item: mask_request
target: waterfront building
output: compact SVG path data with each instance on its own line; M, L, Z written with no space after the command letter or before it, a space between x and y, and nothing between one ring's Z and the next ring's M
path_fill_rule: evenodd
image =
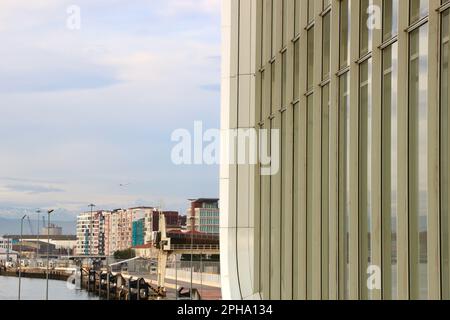
M187 230L193 230L199 232L213 234L218 234L219 232L220 215L219 204L219 199L199 198L201 199L194 199L190 200L190 207L187 213Z
M6 249L4 248L0 248L0 266L3 265L4 265L8 262L16 262L17 260L18 254L19 256L18 252L11 250Z
M114 252L131 248L132 242L132 211L124 209L118 209L111 212L110 226L109 241L109 253L111 256Z
M68 255L69 252L62 250L56 250L56 246L51 243L49 244L45 239L39 240L27 240L19 241L13 245L13 251L21 252L22 256L27 258L32 259L36 258L36 254L41 255L39 256L46 255L48 251L50 255Z
M147 240L150 236L151 231L149 227L149 223L148 218L153 213L155 209L152 207L147 207L141 206L143 207L137 207L128 209L128 211L131 211L132 221L132 241L131 246L138 246L143 245L149 242Z
M12 243L11 239L0 237L0 248L7 250L12 250Z
M20 242L21 237L24 242L31 243L35 246L39 248L39 254L46 254L46 246L42 247L42 242L50 242L54 251L59 253L62 255L68 255L76 254L77 242L77 235L51 235L47 240L47 235L39 235L41 236L33 235L23 235L22 237L19 235L6 235L5 239L9 240L12 244L17 246Z
M103 215L104 219L104 251L106 256L112 255L111 254L111 218L112 212L108 211L104 211Z
M85 212L77 216L77 246L76 250L77 254L82 255L105 255L105 216L109 213L106 211L97 211L93 212Z
M222 143L224 160L231 155L227 151L235 150L234 158L221 162L221 251L222 295L227 299L450 299L450 204L449 79L449 0L224 0L223 4L222 105L221 126L224 132L239 128L241 132L266 129L271 136L252 147L259 147L280 164L266 170L266 163L237 162L238 157L245 158L250 150L236 148L231 138Z
M90 212L86 212L79 215L77 219L77 254L82 255L113 255L115 251L125 250L130 248L144 245L152 242L154 233L159 231L159 211L152 207L137 207L126 209L119 209L112 211L102 211ZM167 226L167 231L180 230L178 212L172 211L163 212L166 218Z
M145 243L150 243L154 240L153 237L154 233L159 231L159 219L160 211L156 208L151 211L147 212L145 219ZM176 230L181 229L179 218L179 213L176 211L162 211L165 217L166 223L166 231Z

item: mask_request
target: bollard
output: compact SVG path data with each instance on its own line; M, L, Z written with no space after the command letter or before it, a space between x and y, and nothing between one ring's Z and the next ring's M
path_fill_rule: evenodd
M99 271L99 275L98 279L99 278L98 293L99 297L101 297L101 287L102 277L102 273L103 272Z
M106 299L109 300L110 296L110 274L108 270L107 272L107 286L106 284L107 288L107 292Z
M137 298L136 298L139 302L140 298L140 279L138 279L137 284Z

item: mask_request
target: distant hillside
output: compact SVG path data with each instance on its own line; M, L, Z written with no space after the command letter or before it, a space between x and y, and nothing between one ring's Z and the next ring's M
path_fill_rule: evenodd
M20 219L14 219L0 218L0 235L11 234L20 234ZM76 221L50 221L53 223L63 228L63 233L73 235L76 233ZM27 220L25 220L24 225L24 234L29 234L31 233L29 224ZM32 227L34 235L36 234L37 226L37 222L32 220L31 221ZM40 229L42 226L42 221L40 221Z

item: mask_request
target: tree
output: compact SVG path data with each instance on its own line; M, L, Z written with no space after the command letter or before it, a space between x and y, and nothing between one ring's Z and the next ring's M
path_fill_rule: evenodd
M127 249L125 250L119 250L115 252L114 253L114 258L118 260L122 260L131 259L135 257L136 257L136 255L135 250L131 249Z

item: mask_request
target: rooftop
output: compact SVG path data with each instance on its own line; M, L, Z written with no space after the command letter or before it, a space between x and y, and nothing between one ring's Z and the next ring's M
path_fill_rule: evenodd
M56 241L73 241L77 240L77 239L76 235L50 235L50 239ZM21 239L21 238L25 240L35 240L39 237L36 235L23 235L22 237L19 235L4 235L3 238L17 240ZM40 235L39 238L42 239L46 239L48 235Z
M196 203L215 203L219 201L221 199L215 198L200 198L196 199L187 199L190 201Z

